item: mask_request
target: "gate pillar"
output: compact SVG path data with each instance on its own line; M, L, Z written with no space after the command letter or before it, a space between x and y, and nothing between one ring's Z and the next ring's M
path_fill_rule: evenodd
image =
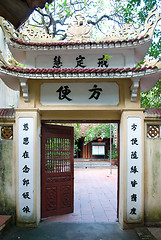
M40 121L39 112L35 109L16 109L16 142L17 140L16 147L16 170L17 168L16 175L16 213L17 225L25 226L26 225L33 226L37 226L40 220L40 159Z
M124 110L121 115L120 130L120 166L119 199L119 221L123 229L124 228L128 228L133 226L142 225L144 222L144 186L143 182L144 172L144 116L142 110L134 111L128 111Z

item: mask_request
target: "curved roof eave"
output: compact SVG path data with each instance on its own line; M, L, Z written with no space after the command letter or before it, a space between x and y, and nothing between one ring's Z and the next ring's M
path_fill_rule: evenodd
M33 79L76 79L93 78L97 79L98 78L104 78L109 79L113 78L117 79L130 78L143 78L142 82L146 80L143 79L147 76L148 76L156 74L160 77L161 71L159 71L157 67L147 67L119 68L81 68L83 69L75 68L51 68L47 69L43 68L44 69L33 68L27 69L29 68L17 68L5 66L1 66L0 71L1 75L11 76L16 78Z
M13 90L18 91L19 91L20 87L19 80L17 76L13 76L3 73L0 71L0 77L5 84L10 88Z
M154 74L143 76L140 81L140 90L141 92L145 92L148 91L154 87L157 82L161 77L161 70L160 70Z
M12 53L14 57L18 62L25 63L25 56L26 52L30 52L37 51L41 52L44 51L55 51L66 50L70 51L79 50L84 50L94 49L92 50L99 49L110 49L108 50L115 49L127 49L132 48L134 49L135 57L135 61L136 63L141 62L144 58L150 46L152 41L150 37L150 36L147 35L146 37L138 39L137 38L132 40L125 41L114 41L86 42L67 42L35 43L29 43L9 40L8 43L9 48Z
M143 44L136 47L134 51L135 59L135 63L137 63L143 61L143 60L147 53L149 49L152 42L152 39L149 39L149 41L147 41Z
M76 42L70 41L61 41L39 42L27 42L20 40L12 38L8 39L7 43L10 49L10 50L14 49L18 51L40 51L45 50L43 51L54 50L74 50L91 49L95 49L106 48L104 49L111 48L136 48L140 47L140 48L145 45L146 47L143 47L147 49L147 45L148 46L150 46L151 42L151 37L148 35L144 36L146 37L141 36L143 37L133 39L123 40L114 40L94 41L74 41Z

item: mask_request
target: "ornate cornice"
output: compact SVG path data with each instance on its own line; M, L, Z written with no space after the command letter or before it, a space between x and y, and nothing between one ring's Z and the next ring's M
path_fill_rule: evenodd
M138 38L126 40L119 40L115 41L111 40L107 41L102 41L94 42L96 41L72 42L65 41L53 42L42 42L44 43L27 42L13 38L11 38L8 42L8 44L14 48L16 48L24 50L35 50L33 51L42 50L73 50L92 49L98 49L125 48L129 48L134 47L132 48L142 45L151 41L151 39L147 34L146 36Z
M125 78L140 77L158 72L158 68L156 67L148 67L120 68L108 68L110 69L102 68L63 68L51 68L47 69L31 68L32 69L24 68L16 68L5 66L1 66L0 72L1 70L1 72L6 74L23 78L40 79L57 79L64 78L62 79L77 78L107 78Z
M146 77L150 76L154 74L160 74L159 76L161 77L161 71L159 71L157 67L151 67L117 68L112 68L108 69L104 68L84 68L78 69L80 68L60 69L55 68L49 69L29 69L17 68L6 66L1 66L0 71L2 73L10 76L19 78L20 84L25 102L29 102L29 94L27 80L30 79L42 79L46 80L59 79L125 79L130 78L132 81L132 85L130 89L131 95L131 101L135 102L138 95L138 91L140 80L142 77Z

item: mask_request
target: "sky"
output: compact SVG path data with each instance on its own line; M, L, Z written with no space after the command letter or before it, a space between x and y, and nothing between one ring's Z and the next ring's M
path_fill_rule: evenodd
M98 6L100 6L97 4L93 7L90 9L88 14L92 16L96 15L99 17L100 17L104 14L109 15L113 12L113 0L99 0L95 2L101 2L103 7L99 8ZM102 28L102 32L104 33L99 32L96 28L92 27L93 35L93 39L96 40L100 40L101 38L105 38L107 33L110 31L111 31L112 28L119 29L119 26L114 21L106 20L101 24ZM33 22L32 19L33 16L36 20L41 19L35 11L34 14L31 15L29 19L33 25L35 23ZM59 23L59 26L58 27L63 29L63 30L67 29L67 25L70 24L72 20L73 19L68 19L67 24L66 26L62 27ZM160 12L161 14L161 0L158 0L158 9ZM141 5L138 9L138 11L145 5L143 0L141 0ZM161 29L161 20L157 25L156 29ZM63 0L60 0L56 2L62 4L63 4ZM126 2L126 0L121 1L124 2ZM158 41L158 39L155 39L155 41ZM54 7L51 7L51 11L52 9ZM63 15L64 13L62 12L61 14ZM67 1L68 3L68 0Z

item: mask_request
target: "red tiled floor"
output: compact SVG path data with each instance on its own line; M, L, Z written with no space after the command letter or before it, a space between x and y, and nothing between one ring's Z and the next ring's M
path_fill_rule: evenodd
M10 218L11 220L11 216L5 215L0 215L0 229Z
M74 187L74 212L69 214L53 217L47 219L48 221L65 222L115 222L117 218L117 169L112 169L112 174L110 174L110 169L97 169L93 168L83 169L75 168L74 171L75 176Z

